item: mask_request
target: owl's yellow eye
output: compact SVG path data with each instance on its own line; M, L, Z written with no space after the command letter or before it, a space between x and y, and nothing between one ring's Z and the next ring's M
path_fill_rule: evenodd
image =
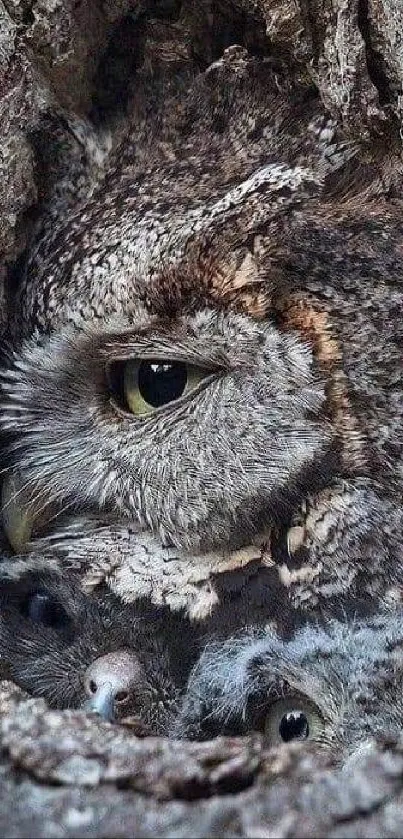
M211 371L181 361L162 359L149 360L133 359L113 363L108 372L109 383L113 394L120 407L135 415L146 415L165 405L175 401L185 394L191 391L204 379L210 375Z
M271 706L265 720L265 734L271 746L284 742L299 741L317 739L324 730L324 720L313 704L308 700L298 695L279 700Z

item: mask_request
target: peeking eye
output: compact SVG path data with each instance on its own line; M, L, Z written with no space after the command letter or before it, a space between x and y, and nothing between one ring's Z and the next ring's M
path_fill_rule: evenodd
M63 629L70 625L70 618L60 603L47 594L45 591L39 589L29 594L22 604L21 609L22 614L32 622L56 629Z
M286 743L297 740L317 739L324 729L324 721L314 705L302 697L296 696L277 701L270 708L265 721L265 734L272 746L282 742Z
M149 414L162 406L175 401L192 390L201 382L212 374L205 369L182 362L163 359L149 360L129 359L111 364L108 370L108 381L113 396L119 406L135 415Z

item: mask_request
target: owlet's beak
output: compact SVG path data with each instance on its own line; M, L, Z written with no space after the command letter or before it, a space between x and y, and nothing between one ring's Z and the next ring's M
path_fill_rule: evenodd
M95 712L105 720L112 722L118 720L127 714L128 710L133 710L133 706L137 706L142 695L145 678L145 673L136 655L133 651L122 649L100 656L88 667L85 676L85 688L86 698L83 703L83 710Z
M94 696L86 700L83 704L83 710L96 713L103 719L110 722L114 722L116 720L115 711L115 696L113 686L109 683L105 683L97 692Z

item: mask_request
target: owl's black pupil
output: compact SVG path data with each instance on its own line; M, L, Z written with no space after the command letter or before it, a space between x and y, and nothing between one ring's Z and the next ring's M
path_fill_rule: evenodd
M284 742L289 742L296 739L302 740L309 738L309 725L306 715L301 711L295 710L285 713L280 721L279 734Z
M188 374L186 364L181 362L142 361L139 366L138 373L138 386L140 394L146 403L154 407L158 407L177 399L182 395L186 387Z

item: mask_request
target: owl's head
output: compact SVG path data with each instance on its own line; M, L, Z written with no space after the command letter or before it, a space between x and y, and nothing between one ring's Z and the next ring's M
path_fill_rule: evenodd
M184 623L167 611L154 609L144 604L125 605L107 590L99 590L92 598L82 592L78 578L72 573L49 570L51 563L43 558L32 557L23 562L3 560L0 593L0 624L1 674L10 678L34 696L41 696L54 708L75 708L96 712L109 721L128 721L140 734L166 732L176 711L189 669L196 656L196 646L190 628L186 629L186 646L183 642Z
M307 334L297 320L312 317L286 298L287 289L271 259L270 237L284 224L291 195L307 195L314 185L310 174L280 166L269 166L211 206L209 223L200 210L189 229L182 218L183 229L165 230L165 241L147 249L136 205L127 214L121 193L108 236L102 235L106 220L99 217L99 195L82 217L68 220L61 235L66 249L74 230L75 250L61 266L57 280L35 275L36 260L22 305L32 333L17 349L2 377L2 428L8 438L11 463L19 463L21 495L43 511L68 507L128 519L158 535L164 546L203 552L246 545L270 523L280 523L309 486L325 486L338 458L338 447L327 412L326 377ZM266 214L273 224L264 242L240 232L235 210L244 218L262 192L267 198ZM157 235L158 220L148 221L147 240ZM82 251L87 234L91 241L87 251Z
M60 525L66 515L87 514L113 523L124 521L153 536L162 547L194 555L238 550L277 528L285 533L298 506L340 477L366 476L385 420L375 396L393 343L388 335L367 376L367 346L379 343L379 325L398 304L383 280L401 282L400 213L347 201L338 205L322 189L330 165L316 128L308 124L302 137L296 114L273 124L273 98L276 84L264 62L255 76L246 59L235 55L218 62L174 105L170 100L155 118L145 109L122 163L111 169L88 199L78 198L76 208L50 207L30 256L10 325L12 353L1 376L1 429L6 439L12 481L11 497L29 507L17 546ZM363 275L382 291L383 313L362 304ZM388 428L380 443L385 470L393 461ZM305 139L312 151L315 172L303 165ZM239 115L251 110L256 131ZM228 72L235 87L228 98ZM389 380L396 381L392 357ZM367 453L363 426L371 439ZM252 97L245 112L245 92ZM366 518L362 504L356 518ZM325 130L326 144L334 132Z
M274 633L269 632L229 639L224 645L212 645L205 650L192 673L178 726L178 733L192 737L210 737L219 733L244 734L253 730L262 731L269 745L298 741L303 742L314 741L344 763L357 759L379 738L392 736L399 737L402 731L403 709L402 693L403 681L403 622L401 612L363 621L331 621L325 629L317 626L306 626L289 641L283 641Z

